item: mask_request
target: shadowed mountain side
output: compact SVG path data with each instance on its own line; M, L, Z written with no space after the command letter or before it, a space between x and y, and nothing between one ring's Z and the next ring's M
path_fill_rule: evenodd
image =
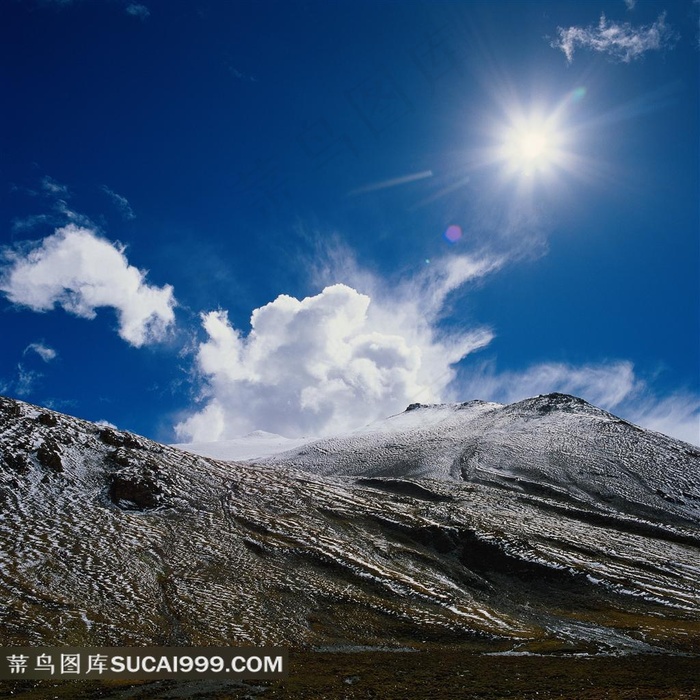
M595 489L564 496L569 482L553 480L563 469L534 471L526 480L546 490L518 487L512 465L484 479L416 478L410 441L404 440L406 470L400 473L397 458L389 478L368 474L361 477L331 476L284 466L219 462L10 399L0 399L0 600L0 644L101 646L278 644L310 648L358 645L399 648L451 643L477 650L625 652L700 650L699 570L700 529L691 509L660 497L651 507L663 516L652 520L633 516L626 507L618 509L616 498L593 503ZM690 447L671 440L677 468L659 472L669 495L694 487L697 456L681 454ZM667 454L668 439L629 427L655 456ZM574 423L565 422L569 450L584 442L584 436L570 436ZM584 407L591 421L613 421L592 407ZM469 460L464 473L486 472L482 456L472 472ZM482 404L475 413L482 421L494 409ZM644 485L651 479L652 467L641 466ZM454 417L466 409L438 408ZM529 422L512 410L516 426ZM626 461L625 442L619 447L620 461ZM416 416L429 409L417 408L406 414Z

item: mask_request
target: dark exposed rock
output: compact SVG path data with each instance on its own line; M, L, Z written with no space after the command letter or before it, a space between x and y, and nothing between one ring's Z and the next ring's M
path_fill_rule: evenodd
M25 454L21 452L17 452L13 453L5 450L2 454L2 459L12 471L20 474L24 474L28 472L31 466L30 462Z
M159 466L153 458L146 457L140 452L134 452L124 447L120 447L107 454L105 461L111 467L117 469L109 476L108 489L109 500L115 505L126 510L148 510L164 505L164 497Z
M57 419L54 414L46 413L42 413L37 417L37 421L42 425L49 427L55 427L58 423Z
M127 470L112 474L109 485L109 499L117 506L125 510L149 510L161 505L162 495L162 490L157 481L155 474L151 472L135 473Z
M556 410L572 411L579 407L587 405L585 401L577 397L556 392L549 394L540 396L533 400L537 404L536 409L541 413L547 413Z
M120 447L119 449L113 450L108 453L105 459L108 464L118 467L129 467L132 463L129 455L129 451Z
M44 467L55 473L59 473L63 472L63 465L59 447L54 441L46 439L37 452L37 458L42 467Z
M9 399L0 396L0 412L7 418L18 418L22 416L22 412L19 404Z
M108 455L108 461L120 468L109 476L108 494L112 503L125 510L146 510L155 508L164 504L164 497L159 466L154 460L131 454L125 448L119 448Z
M131 434L126 432L116 431L109 428L103 428L98 435L99 439L105 444L117 447L125 447L137 449L143 449L143 445L140 440Z

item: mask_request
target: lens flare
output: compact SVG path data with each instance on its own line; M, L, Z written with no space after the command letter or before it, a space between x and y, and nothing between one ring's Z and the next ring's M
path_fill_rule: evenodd
M586 87L580 86L572 91L569 95L569 101L573 103L580 102L585 97L586 93Z
M462 229L457 225L450 225L444 233L444 236L447 241L454 244L461 239L462 235Z

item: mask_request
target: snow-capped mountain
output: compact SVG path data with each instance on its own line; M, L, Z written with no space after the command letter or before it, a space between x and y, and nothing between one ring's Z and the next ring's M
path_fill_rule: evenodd
M570 650L596 652L700 650L700 454L695 447L630 425L571 396L549 395L507 406L477 402L453 406L411 406L406 412L347 435L314 442L255 462L223 462L9 399L0 401L0 644L100 646L155 644L187 645L264 643L316 647L355 645L408 648L445 642L479 650Z
M404 412L342 436L319 440L257 461L264 464L281 464L323 475L434 479L493 485L509 491L539 494L593 508L663 521L678 520L700 521L700 448L635 426L574 396L550 394L507 405L474 401L461 404L425 405L413 404Z

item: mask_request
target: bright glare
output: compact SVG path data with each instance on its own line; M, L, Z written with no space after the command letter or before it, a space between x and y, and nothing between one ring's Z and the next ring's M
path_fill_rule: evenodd
M577 152L579 138L582 134L576 124L574 109L586 96L585 88L579 87L564 96L558 104L550 105L536 99L529 105L501 96L496 95L501 111L500 120L497 114L484 115L485 146L474 151L479 155L473 159L476 163L493 169L498 175L501 185L514 185L517 196L529 196L564 183L565 176L572 175L578 177L587 176L594 171L597 163Z
M518 158L528 161L534 161L541 157L545 156L547 141L546 134L534 131L532 132L527 132L521 136L518 145L519 149Z
M557 146L558 136L554 128L543 123L542 125L529 125L518 127L512 127L505 140L502 156L512 170L528 172L535 170L541 170L556 163L557 157Z

